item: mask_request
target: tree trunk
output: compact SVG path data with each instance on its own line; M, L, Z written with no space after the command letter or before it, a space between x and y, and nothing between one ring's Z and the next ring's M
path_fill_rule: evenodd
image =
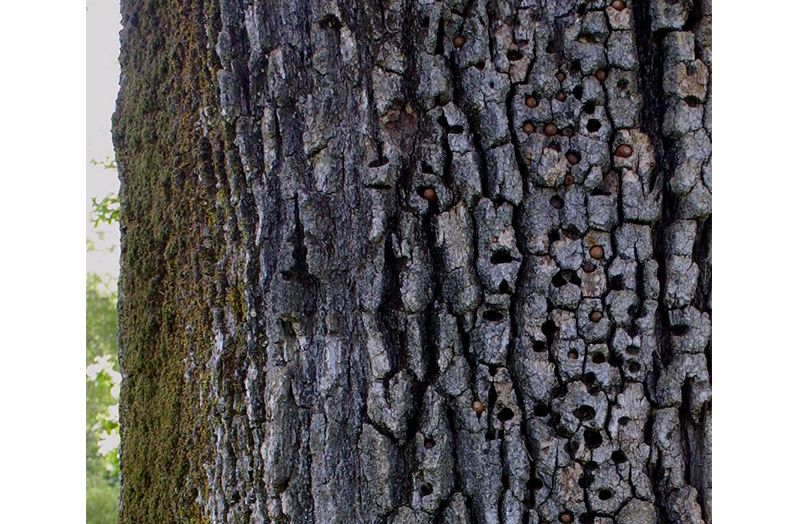
M122 274L120 288L122 522L309 523L711 523L711 320L711 4L704 0L415 0L152 1L123 0L122 77L114 134L121 179Z

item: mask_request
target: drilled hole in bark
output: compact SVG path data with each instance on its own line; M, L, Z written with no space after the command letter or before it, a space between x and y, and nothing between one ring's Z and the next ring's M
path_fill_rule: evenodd
M542 332L548 340L548 341L552 340L558 331L558 327L556 326L555 322L551 320L548 320L542 324Z
M591 461L587 461L584 465L584 469L587 471L591 472L596 470L599 468L599 464L595 461L589 460Z
M573 411L573 415L581 421L585 421L593 419L595 417L596 413L595 409L589 405L581 405Z
M577 9L577 13L582 16L586 14L587 8L586 4L584 3L582 3L578 5Z
M322 29L339 29L341 26L341 22L336 16L332 15L327 15L321 19L319 24Z
M571 61L570 66L570 72L575 73L577 73L581 71L580 61L577 59Z
M583 86L579 85L572 89L573 96L578 99L580 100L582 98L583 94Z
M603 442L602 434L599 431L591 429L585 429L584 432L584 440L586 444L589 449L595 449L601 446Z
M483 313L482 318L485 320L492 322L501 322L504 318L504 314L497 310L488 310Z
M621 426L625 426L630 422L630 418L626 416L623 416L618 419L618 424Z
M431 438L426 438L424 442L424 447L427 449L432 449L435 445L435 440Z
M544 485L541 479L534 477L530 482L530 486L533 490L537 490L541 489Z
M494 251L491 255L490 260L492 264L501 264L510 263L514 261L509 251L505 249L499 249L501 250Z
M625 352L631 355L635 355L639 354L640 350L641 349L637 346L633 345L630 345L626 348Z
M626 365L628 369L631 373L637 373L641 370L641 366L638 362L634 361L628 361Z
M480 61L473 66L480 71L482 71L485 67L485 61Z
M588 132L593 133L599 131L601 127L601 122L597 119L589 119L587 122L586 128Z
M388 158L384 157L380 157L380 158L374 160L369 163L369 168L374 168L379 167L385 165L389 162Z
M606 362L606 357L604 353L600 352L595 352L592 356L592 363L597 364L601 364Z
M580 34L579 33L578 40L579 42L586 43L596 43L596 39L594 35L588 32L584 32Z
M425 17L421 20L420 24L422 28L428 28L430 24L430 20L429 17Z
M507 53L507 57L509 61L517 61L522 59L523 58L523 54L518 50L509 50Z
M557 230L553 230L555 231L550 231L548 234L548 239L551 243L560 240L561 236L559 231Z
M577 360L579 356L578 352L576 350L572 349L568 351L567 355L569 359L573 360Z
M611 457L612 461L617 464L620 464L625 462L628 460L626 455L625 454L622 450L617 450L613 452L612 451Z
M564 203L563 199L559 196L557 195L553 195L550 200L550 204L553 208L558 209L564 208L563 207Z
M511 420L514 416L514 411L507 407L503 407L499 412L497 416L501 422L506 422Z
M547 417L550 413L550 409L548 405L543 403L539 403L534 406L534 415L538 417Z
M612 498L613 497L613 493L611 490L607 489L603 488L605 489L600 489L598 492L598 498L601 500L608 500Z
M546 351L546 342L537 340L538 341L534 341L533 346L533 350L536 352L542 352Z
M464 131L464 127L460 125L454 125L456 126L452 126L448 129L448 133L453 134L462 134Z
M674 325L670 327L670 331L671 335L676 336L684 336L688 334L690 329L688 325Z
M422 161L422 173L427 174L434 174L434 172L432 166L426 162Z
M505 280L504 280L500 283L499 288L499 292L502 294L512 294L512 290L510 284Z
M618 291L624 289L624 278L621 274L611 277L609 284L609 289Z
M627 88L629 84L628 80L624 78L623 78L619 80L618 79L617 86L618 88L623 89Z
M561 135L565 137L572 137L574 133L573 127L568 125L561 129Z
M554 53L554 45L552 41L548 41L548 42L545 47L545 52L548 53Z
M551 281L554 286L558 288L563 286L569 283L579 286L581 285L581 280L574 271L568 270L565 269L556 274Z
M420 489L420 492L423 497L430 495L433 491L432 486L427 483L423 483Z
M596 107L596 106L595 102L591 101L583 105L582 110L584 113L589 114L594 114Z

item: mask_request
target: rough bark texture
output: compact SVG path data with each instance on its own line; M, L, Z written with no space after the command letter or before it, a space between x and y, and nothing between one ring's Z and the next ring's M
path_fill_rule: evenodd
M711 4L700 0L213 0L123 0L122 79L114 135L122 182L121 366L122 478L121 522L310 523L711 523L711 320Z

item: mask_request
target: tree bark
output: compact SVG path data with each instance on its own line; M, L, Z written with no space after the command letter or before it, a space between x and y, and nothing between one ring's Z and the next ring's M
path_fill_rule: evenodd
M113 130L121 181L122 274L119 288L122 446L121 522L308 523L711 523L711 94L711 3L704 0L287 0L123 1L122 77Z

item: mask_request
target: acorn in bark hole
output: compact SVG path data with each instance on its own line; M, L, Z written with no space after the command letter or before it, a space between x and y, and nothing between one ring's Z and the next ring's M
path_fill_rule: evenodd
M574 133L574 132L571 126L565 126L561 131L561 135L565 137L572 137Z
M574 178L573 175L569 174L566 174L564 180L564 185L567 187L571 186L574 182Z
M595 78L601 83L605 81L607 74L605 70L603 69L598 69L595 73Z
M535 127L533 123L529 121L523 124L522 129L525 133L529 135L535 132Z
M602 246L596 245L590 249L590 256L593 258L598 260L603 258L604 256L604 250Z
M434 447L435 443L435 441L434 440L430 438L426 438L424 442L424 446L426 449L430 449Z
M429 188L425 188L422 194L423 198L432 204L436 202L437 200L437 195L435 189L431 187L427 187Z
M561 523L565 524L569 524L573 522L574 518L572 512L568 511L565 511L560 513L558 518Z
M474 400L472 404L472 408L478 416L483 415L481 414L485 411L485 407L483 403L479 400Z
M583 264L582 268L585 273L591 273L596 270L596 265L588 261Z
M596 323L600 321L603 317L602 312L598 311L594 311L590 314L589 318L592 322Z
M545 126L544 130L546 135L549 136L554 136L557 134L558 130L557 126L553 123L549 123Z
M556 100L562 102L566 101L567 97L566 93L563 91L559 91L555 96Z
M455 48L459 48L463 47L466 42L466 38L462 35L458 35L453 38L453 44Z
M534 108L538 106L538 102L536 98L534 96L530 95L526 97L525 101L525 105L529 108Z
M628 144L620 144L615 151L615 155L622 158L626 158L630 157L633 153L632 147Z
M558 71L555 76L559 82L563 82L566 78L566 74L561 71Z
M556 195L553 195L550 200L550 204L553 208L557 209L561 209L562 208L564 204L563 200L560 196Z
M569 151L566 155L567 160L570 164L574 165L579 163L581 158L580 154L574 151Z
M626 7L626 3L622 0L614 0L611 5L611 7L618 11L623 11Z

